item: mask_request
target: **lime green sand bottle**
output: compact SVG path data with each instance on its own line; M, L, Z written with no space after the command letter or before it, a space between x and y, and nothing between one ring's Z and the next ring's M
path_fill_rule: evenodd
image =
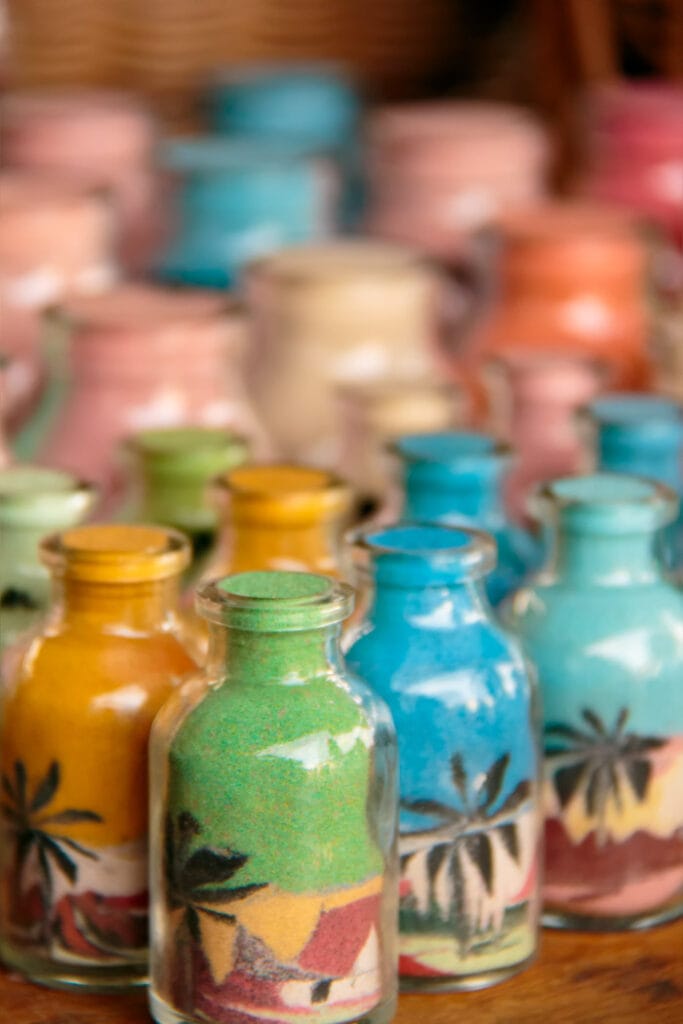
M167 704L155 721L152 740L152 873L153 924L150 1007L158 1024L353 1024L387 1024L396 1009L397 853L396 737L387 707L346 670L339 647L340 626L353 608L350 587L309 573L253 572L231 576L200 588L197 607L210 624L211 642L207 674Z
M146 429L134 435L127 443L127 449L132 458L136 493L125 517L151 522L180 530L190 537L193 555L189 576L193 579L213 544L218 524L218 513L209 495L209 484L214 477L229 471L246 461L249 455L248 441L228 430L198 426Z

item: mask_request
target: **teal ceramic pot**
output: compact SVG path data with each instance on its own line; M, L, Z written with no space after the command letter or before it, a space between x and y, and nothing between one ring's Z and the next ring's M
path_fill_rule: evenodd
M683 495L683 405L671 399L652 395L623 393L607 395L591 403L584 411L593 429L596 464L600 470L645 476L671 487L679 496ZM668 567L679 571L683 569L683 518L680 512L674 524L664 531L661 539L663 559Z
M171 239L157 266L158 277L181 284L220 288L234 287L242 268L253 259L286 245L325 237L332 233L339 220L337 171L329 160L311 156L303 147L293 144L268 144L214 137L175 140L166 144L160 157L163 168L177 178L171 217L173 227Z
M347 662L389 704L399 736L401 805L400 972L404 987L428 990L475 989L498 982L520 970L534 957L537 941L540 813L538 786L538 739L533 686L517 644L494 619L482 586L496 559L493 539L479 531L408 523L355 534L356 552L363 583L370 588L364 620L350 632Z
M293 143L309 154L325 153L337 160L344 179L342 202L344 224L355 223L362 212L364 192L361 169L359 134L361 107L360 98L350 78L334 65L296 63L288 64L250 65L219 71L209 92L208 103L210 122L214 131L232 137L272 143Z
M0 470L0 652L4 652L41 619L50 602L50 581L48 572L39 559L39 543L46 534L72 527L83 521L93 509L97 496L96 489L67 473L18 463Z
M356 137L360 114L359 98L349 78L333 66L299 64L251 65L220 71L216 75L208 98L210 122L214 131L238 137L272 141L294 141L314 150L347 147Z
M670 489L640 478L599 473L592 476L559 479L543 488L537 502L552 540L548 562L538 576L512 598L507 617L538 672L544 716L545 772L545 920L551 925L611 930L643 927L681 915L683 905L683 595L665 576L654 546L655 533L677 514L677 497Z
M352 1024L390 1024L396 1009L397 801L396 735L386 706L347 670L339 648L340 627L353 606L352 588L313 574L293 572L256 572L229 576L199 589L198 610L209 621L211 633L207 675L166 705L154 723L151 745L152 823L152 897L151 1008L159 1024Z
M404 498L403 519L468 526L486 531L495 537L498 549L498 562L484 581L491 604L496 605L520 585L531 569L536 567L540 559L539 546L532 536L509 518L503 503L503 485L511 460L511 451L486 434L463 431L408 435L399 439L393 449L402 464Z

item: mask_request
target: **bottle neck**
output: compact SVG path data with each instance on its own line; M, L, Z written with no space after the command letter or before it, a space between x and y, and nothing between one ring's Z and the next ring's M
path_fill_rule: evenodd
M59 609L58 620L64 627L88 628L103 632L125 632L140 634L172 630L177 624L179 603L179 578L175 576L160 580L131 583L104 583L71 578L67 577L54 581L55 593Z
M310 678L319 676L337 668L341 670L341 656L339 648L340 623L325 627L285 632L264 632L232 628L216 624L210 624L208 663L210 667L224 666L219 676L229 677L230 684L253 686L262 684L290 686L304 685Z
M600 534L566 530L556 526L548 528L547 533L550 551L548 565L553 574L567 582L604 585L620 585L652 582L662 575L656 549L656 533L652 531L623 534Z
M395 629L395 624L399 620L421 630L441 630L461 627L486 620L491 614L484 591L482 578L467 578L461 582L447 585L431 586L420 585L410 586L401 586L375 578L369 603L368 618L378 624L386 624Z
M342 575L342 524L335 520L324 520L298 525L255 522L243 519L232 522L229 528L230 572L237 572L255 569L307 570L337 577Z
M656 447L633 439L628 443L616 443L606 436L599 434L597 444L598 463L601 470L644 476L654 479L671 487L679 493L683 492L683 460L680 441L667 446L661 445Z
M462 473L450 472L444 468L435 476L422 474L418 468L408 468L405 479L406 506L405 518L428 521L451 516L462 516L482 524L494 526L504 521L505 516L502 495L502 482L503 466L494 465L481 472Z

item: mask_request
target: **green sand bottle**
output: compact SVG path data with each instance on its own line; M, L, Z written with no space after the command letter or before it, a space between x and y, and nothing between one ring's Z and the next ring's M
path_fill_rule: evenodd
M198 609L210 623L211 642L207 674L170 701L157 717L152 734L152 878L153 924L150 1003L153 1017L162 1024L387 1024L396 1010L397 856L397 754L394 728L387 707L346 669L339 647L340 626L353 607L350 587L309 573L255 572L231 576L199 588Z
M84 520L92 510L97 496L96 488L64 472L26 464L17 464L0 469L0 652L5 651L27 630L38 622L48 605L50 598L50 580L48 572L39 559L38 546L44 535L76 525Z
M190 537L194 557L189 575L193 579L213 543L217 528L217 511L209 496L209 484L213 478L233 469L247 460L249 453L248 441L228 430L197 426L146 429L134 435L125 446L132 458L135 487L134 499L125 517L150 522L180 530Z

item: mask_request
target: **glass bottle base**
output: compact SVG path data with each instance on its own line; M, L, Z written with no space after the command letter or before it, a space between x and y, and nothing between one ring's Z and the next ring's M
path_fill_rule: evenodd
M18 951L15 947L0 943L0 958L6 967L23 975L31 982L53 989L78 989L83 992L106 993L116 993L143 986L148 982L148 967L146 963L119 965L87 965L78 962L58 961L27 952Z
M176 1010L150 990L149 995L149 1004L151 1016L159 1024L207 1024L208 1018L204 1015L196 1016L180 1012ZM397 1012L397 999L393 998L384 1001L365 1014L335 1021L335 1024L390 1024ZM265 1024L273 1017L263 1018L256 1014L252 1015L247 1014L243 1010L238 1013L241 1021L253 1021L253 1024ZM299 1014L296 1019L303 1024L312 1024L319 1016L314 1012L308 1021L306 1017Z
M683 917L683 903L650 912L616 917L580 914L549 908L543 912L541 922L544 927L587 932L615 932L644 930L668 923Z
M497 985L511 978L525 970L534 963L537 954L535 952L525 960L511 966L469 975L433 977L424 977L400 976L400 991L404 993L440 993L476 991Z

